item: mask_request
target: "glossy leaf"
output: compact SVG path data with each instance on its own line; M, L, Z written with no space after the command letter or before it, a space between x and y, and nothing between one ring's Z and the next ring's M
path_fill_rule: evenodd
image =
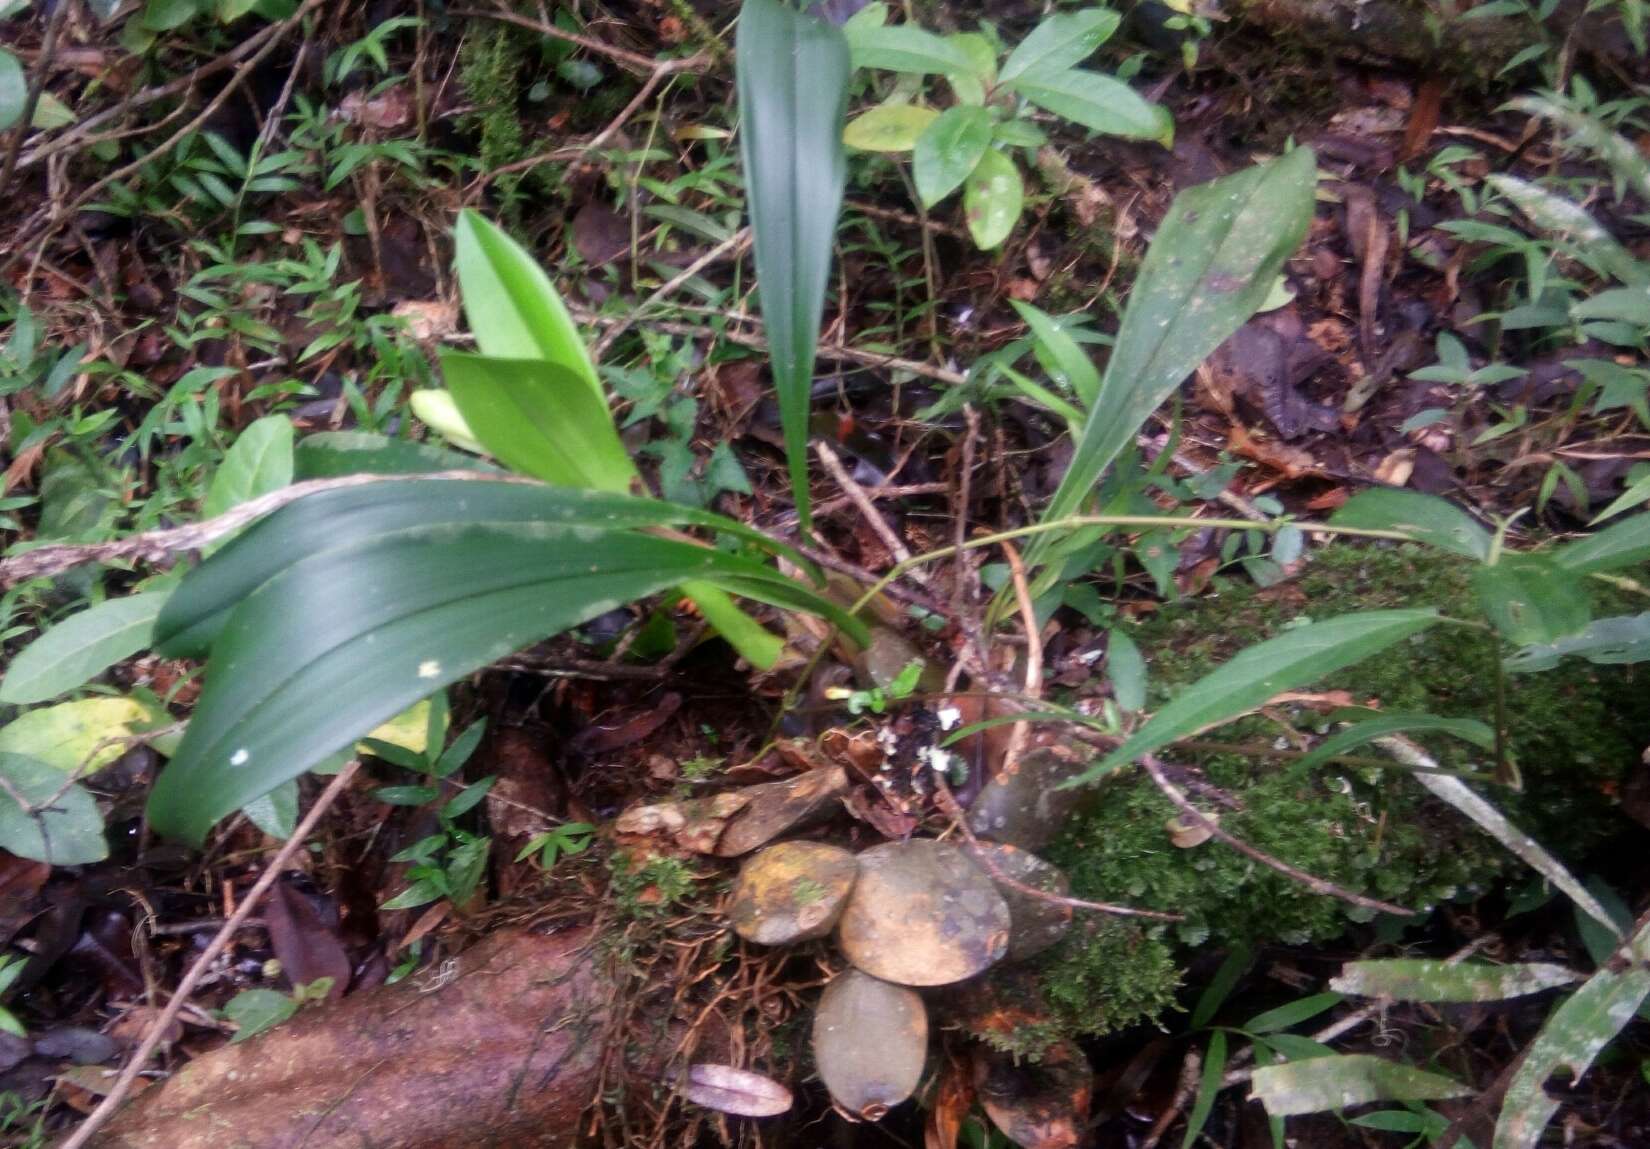
M511 652L637 598L695 578L765 601L811 605L862 638L864 632L833 606L770 568L721 551L617 528L625 497L500 484L496 487L556 493L573 509L580 499L613 512L511 521L498 516L532 507L495 499L493 519L482 513L490 485L411 481L336 491L283 508L184 580L156 632L188 646L219 625L203 690L183 742L151 792L150 821L161 832L197 843L215 821L352 742L429 693ZM334 496L384 492L389 487L386 506L335 499L318 511L304 505ZM439 505L446 518L415 514Z
M974 169L989 146L992 136L992 120L985 108L959 105L946 110L927 126L915 143L912 174L919 195L925 207L931 207L959 188Z
M1556 667L1564 656L1579 656L1599 665L1616 665L1650 661L1650 611L1633 616L1618 616L1595 620L1586 629L1550 643L1525 647L1504 660L1504 668L1510 672L1544 671Z
M1011 232L1022 211L1024 192L1022 176L1014 163L1004 152L988 148L964 183L964 199L965 215L970 233L979 249L989 250L1001 244Z
M202 506L202 517L214 517L243 502L286 486L293 480L293 425L287 416L278 414L264 417L247 426L237 438L214 475Z
M81 686L103 671L149 645L155 619L168 596L167 592L151 592L109 600L69 617L51 627L15 657L0 684L0 702L21 705L44 702Z
M1604 967L1552 1012L1542 1030L1518 1063L1496 1125L1493 1149L1534 1149L1541 1142L1543 1133L1561 1103L1545 1090L1546 1081L1561 1070L1568 1070L1571 1085L1577 1084L1598 1055L1633 1018L1650 993L1650 924L1636 934L1621 963Z
M64 774L56 767L26 755L0 751L0 778L4 778L10 788L0 788L0 841L11 854L55 865L81 865L100 861L108 856L101 815L92 796L78 784L64 787ZM50 805L31 813L22 809L13 796L14 792L32 805L51 801Z
M1504 554L1496 565L1475 567L1472 581L1486 615L1507 640L1519 645L1548 643L1586 628L1591 619L1590 601L1580 579L1546 556L1535 554Z
M841 31L776 0L744 0L735 42L742 158L754 246L758 295L779 403L792 491L804 532L812 525L807 469L808 419L814 362L846 173L841 134L848 91L849 49Z
M939 114L932 109L910 104L883 104L870 109L848 123L843 130L843 143L859 151L883 153L901 153L913 150L926 130L937 121Z
M439 446L362 431L337 431L312 434L299 441L294 450L294 477L299 480L336 477L354 474L414 474L452 470L496 471L494 467L470 454L448 450Z
M1007 84L1023 77L1033 79L1070 68L1082 62L1115 33L1121 21L1120 13L1108 9L1092 8L1075 12L1054 14L1044 19L1013 51L1003 65L999 77L999 83Z
M604 397L592 391L567 369L543 360L500 359L448 351L440 355L443 374L463 420L486 450L511 469L556 485L620 492L627 491L636 472L619 436Z
M850 24L845 30L853 67L874 69L910 74L970 73L974 63L966 52L945 38L909 24L890 27L871 27Z
M1149 249L1129 299L1120 330L1097 395L1065 476L1044 514L1044 521L1066 517L1078 509L1106 469L1129 444L1158 405L1222 342L1255 312L1265 299L1286 258L1301 244L1312 216L1316 178L1315 158L1309 149L1299 148L1275 160L1184 192L1177 197ZM1051 545L1047 535L1029 548L1035 559Z
M1100 377L1092 362L1077 342L1048 315L1035 307L1019 301L1011 301L1014 308L1031 329L1033 333L1085 407L1093 406L1099 390Z
M1252 1095L1264 1104L1269 1115L1280 1117L1342 1109L1369 1102L1387 1100L1414 1101L1438 1100L1470 1095L1472 1088L1451 1078L1408 1065L1365 1054L1352 1054L1286 1062L1257 1068L1252 1077Z
M1066 71L1023 76L1010 86L1032 103L1067 120L1103 134L1126 138L1152 140L1167 146L1173 141L1173 118L1166 108L1146 100L1126 84L1108 75L1074 69Z
M474 211L466 210L459 215L455 232L455 260L466 318L482 355L506 359L541 359L556 364L583 380L597 398L603 400L601 384L580 332L549 277L529 253L504 232Z
M1572 575L1599 573L1650 563L1650 512L1620 521L1582 540L1559 547L1552 554L1553 561Z
M1400 531L1432 546L1479 561L1487 559L1491 546L1491 534L1463 510L1442 498L1417 492L1390 488L1372 488L1355 495L1333 514L1329 520L1332 525L1363 529Z
M1437 615L1431 608L1356 613L1304 625L1244 650L1200 680L1184 688L1118 748L1066 785L1080 785L1180 738L1237 717L1259 707L1280 692L1296 689L1381 651L1435 623Z
M1368 711L1358 715L1351 725L1330 736L1297 762L1294 769L1301 770L1313 768L1339 755L1388 735L1427 732L1447 733L1486 750L1493 750L1495 745L1494 730L1478 719L1454 718L1421 713ZM1343 713L1332 716L1335 720L1345 720L1347 715Z
M1578 975L1568 968L1550 963L1521 963L1505 965L1414 959L1390 959L1348 962L1330 985L1339 993L1369 997L1385 997L1400 1001L1449 1003L1497 1001L1537 993L1578 980Z

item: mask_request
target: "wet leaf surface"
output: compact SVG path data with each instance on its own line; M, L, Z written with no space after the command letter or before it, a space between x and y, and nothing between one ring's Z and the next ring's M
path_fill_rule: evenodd
M957 846L925 838L876 846L859 854L860 876L839 924L839 941L844 954L861 970L902 985L931 986L956 982L983 972L1007 953L1010 923L1008 906L987 874Z
M847 969L833 980L822 993L813 1026L813 1050L819 1073L839 1108L852 1116L875 1121L912 1094L918 1084L927 1055L928 1029L926 1006L914 991L882 981L856 969Z
M770 846L753 855L743 867L733 889L729 915L735 932L748 940L766 945L777 945L823 937L835 926L858 874L858 863L850 851L822 843L788 842Z

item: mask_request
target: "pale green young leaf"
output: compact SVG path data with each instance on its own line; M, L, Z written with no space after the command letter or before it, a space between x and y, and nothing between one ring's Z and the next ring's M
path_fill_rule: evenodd
M1388 735L1424 732L1440 732L1462 739L1483 749L1492 750L1495 744L1494 730L1478 719L1446 717L1422 713L1365 711L1356 714L1351 725L1331 735L1295 763L1295 770L1311 769L1339 755ZM1331 719L1340 720L1354 717L1354 713L1339 712Z
M1573 576L1611 571L1639 565L1650 561L1650 513L1645 513L1616 523L1582 540L1559 547L1552 554L1554 562Z
M1452 1003L1497 1001L1541 992L1579 980L1577 974L1566 967L1550 963L1521 963L1498 965L1476 962L1454 962L1420 959L1387 959L1348 962L1330 984L1337 992L1349 995L1390 998L1398 1001Z
M912 172L914 181L924 206L930 208L960 187L988 148L992 137L992 119L984 107L956 106L942 113L926 127L915 143Z
M1040 72L1022 77L1009 86L1032 103L1067 120L1103 134L1125 138L1157 141L1166 147L1173 143L1173 119L1168 110L1145 99L1123 82L1104 74L1075 69L1061 72Z
M222 1007L225 1017L237 1027L231 1045L246 1040L287 1020L297 1012L298 1004L292 996L268 988L254 988L241 991Z
M872 27L850 23L844 28L853 66L909 74L928 74L965 73L973 70L973 63L968 53L947 39L909 24L890 27Z
M290 484L292 480L294 439L293 425L287 415L277 414L258 419L241 431L215 473L202 505L202 517L215 517L237 505Z
M1118 12L1102 8L1090 8L1074 12L1057 13L1046 18L1015 48L1002 67L998 82L1007 84L1023 77L1031 79L1065 70L1082 62L1115 33L1122 19Z
M1096 399L1100 384L1100 375L1088 356L1074 339L1045 313L1029 304L1011 300L1015 309L1048 353L1084 406L1091 407Z

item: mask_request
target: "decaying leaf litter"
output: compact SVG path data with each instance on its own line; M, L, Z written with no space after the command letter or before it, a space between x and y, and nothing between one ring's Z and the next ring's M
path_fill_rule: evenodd
M239 15L158 1L107 17L92 4L7 14L9 153L4 438L7 616L3 913L7 955L2 1136L20 1145L65 1135L108 1094L137 1097L92 1144L176 1144L203 1110L208 1144L784 1144L859 1120L926 1144L1268 1144L1267 1113L1309 1144L1535 1144L1562 1101L1572 1143L1635 1144L1647 1125L1635 1092L1642 935L1643 690L1646 436L1637 106L1644 38L1636 10L1479 12L1415 38L1281 3L1205 11L839 10L820 22L753 0L740 17L690 8L364 12L313 0ZM516 526L566 497L500 488L502 469L575 488L639 530L545 535L545 557L581 553L619 606L499 630L465 658L421 650L369 731L326 722L340 691L292 665L311 745L266 797L230 788L199 809L170 759L244 766L298 746L281 726L228 725L219 627L255 586L272 620L384 601L400 535L446 516L454 545L420 586L509 580ZM1330 516L1350 535L1415 538L1474 563L1468 597L1516 648L1486 710L1445 719L1396 709L1351 663L1443 643L1431 601L1357 601L1333 623L1290 594L1328 561L1325 539L1277 516ZM1513 737L1532 673L1569 658L1569 713L1609 688L1612 728L1569 780ZM1166 679L1176 652L1144 641L1159 617L1226 631L1218 604L1248 597L1294 612L1224 670ZM1167 873L1231 873L1277 902L1335 906L1327 925L1249 926L1163 894ZM404 508L370 556L323 509L403 497L352 478L361 468L403 476ZM1118 880L1072 820L1110 801L1151 836ZM219 598L161 609L192 551L218 551ZM1385 881L1415 827L1459 868ZM806 169L800 230L761 190ZM1424 773L1426 804L1388 806L1395 760ZM1360 869L1282 832L1290 823L1376 859ZM638 472L650 491L725 519L625 501ZM261 570L259 539L287 540L292 572ZM1581 1070L1562 1094L1513 1061ZM1434 757L1405 736L1457 738L1478 752ZM720 532L726 558L694 563L695 530ZM989 535L1076 513L1092 520L996 541ZM258 499L296 504L233 539ZM552 304L512 327L523 283ZM1611 531L1526 555L1598 517ZM1243 744L1204 728L1246 710ZM847 108L791 88L804 69ZM397 717L430 678L450 688ZM150 831L204 839L196 854Z

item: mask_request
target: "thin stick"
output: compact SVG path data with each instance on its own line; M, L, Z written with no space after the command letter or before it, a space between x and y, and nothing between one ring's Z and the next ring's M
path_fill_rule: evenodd
M820 439L814 443L816 453L825 469L843 492L848 496L873 530L899 563L909 563L912 557L908 548L874 505L862 487L849 474L832 448ZM919 583L927 584L927 578L918 578Z
M1331 896L1357 906L1404 917L1416 916L1416 911L1360 895L1333 883L1305 872L1250 845L1227 832L1195 806L1167 777L1161 762L1148 753L1139 759L1152 780L1171 802L1196 824L1209 831L1211 835L1246 856L1299 882L1320 895Z
M1026 636L1025 667L1022 694L1032 700L1040 700L1043 674L1043 648L1035 610L1023 561L1011 543L1004 542L1002 548L1009 564L1012 583ZM1003 769L1013 769L1023 753L1030 736L1030 721L1023 720L1013 724L1003 758Z
M631 310L600 337L592 347L591 354L595 361L600 362L613 343L632 327L637 320L652 307L669 296L711 264L728 257L737 258L749 244L751 236L749 227L745 227L696 259Z
M1091 910L1118 916L1138 917L1171 922L1184 921L1183 915L1091 901L1058 894L1023 883L1004 873L975 835L944 778L936 775L936 800L942 810L974 851L974 857L988 872L994 881L1034 899L1071 908Z
M248 501L212 519L172 528L160 529L102 543L48 545L0 560L0 588L7 588L27 579L57 574L93 562L137 561L160 562L179 552L201 548L296 500L327 491L411 478L459 481L534 482L512 476L476 471L443 471L414 476L365 474L303 481Z
M289 839L285 842L248 893L187 971L166 1005L151 1024L142 1042L127 1063L104 1098L59 1149L82 1149L97 1131L112 1118L172 1023L183 1009L192 991L282 872L285 865L300 848L329 808L351 781L361 763L353 759L331 781Z

